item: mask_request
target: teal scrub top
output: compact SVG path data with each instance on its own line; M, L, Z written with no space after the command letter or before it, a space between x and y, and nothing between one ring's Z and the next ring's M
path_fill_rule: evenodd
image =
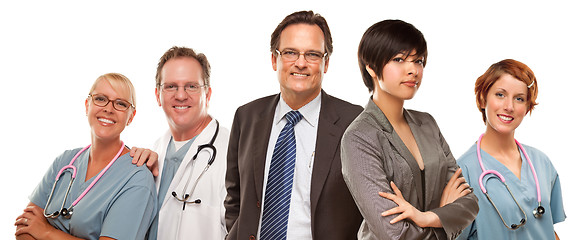
M522 158L521 175L520 179L503 164L481 149L481 157L486 170L495 170L502 174L513 195L527 216L525 225L516 230L510 230L504 226L497 212L480 188L479 183L479 177L482 173L477 156L476 145L475 143L465 154L458 159L458 163L462 169L463 175L479 199L479 212L475 221L462 232L458 239L554 239L554 224L565 220L566 216L564 211L559 177L554 167L546 155L537 149L523 145L534 166L539 182L542 200L541 204L545 209L545 214L540 218L535 218L532 211L538 206L536 186L532 171L525 157L519 148ZM509 226L513 223L518 224L523 217L523 213L519 209L503 183L494 174L489 174L484 177L483 183L489 195L501 213L502 217Z
M48 218L48 222L56 228L74 236L86 239L97 239L102 236L118 239L144 239L153 219L157 213L157 196L153 177L150 171L144 166L138 167L131 163L132 159L128 153L119 157L116 161L84 197L78 202L70 219L60 216L54 219ZM66 151L55 160L29 198L31 202L42 208L46 206L56 176L61 168L69 164L71 160L80 149ZM77 168L77 175L72 185L64 207L68 208L90 184L97 177L95 176L85 182L90 148L80 155L73 165ZM47 213L52 213L60 209L71 178L71 173L64 173L60 178L57 184L50 204L47 208Z

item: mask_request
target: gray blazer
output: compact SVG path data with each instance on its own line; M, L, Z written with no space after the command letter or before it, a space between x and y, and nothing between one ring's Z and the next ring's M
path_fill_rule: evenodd
M371 99L364 110L351 124L344 133L341 145L341 152L343 176L364 219L359 232L359 239L455 239L465 227L471 224L478 212L477 198L474 194L470 194L440 208L439 207L442 192L450 178L458 168L455 160L433 117L426 113L409 110L404 110L404 114L414 136L424 161L424 179L416 161L395 131L383 112L377 107ZM398 186L406 200L421 211L432 211L438 215L442 224L443 228L420 228L412 222L407 220L392 224L388 222L398 215L382 217L381 213L398 205L394 202L379 196L378 191L393 193L390 184L391 180Z

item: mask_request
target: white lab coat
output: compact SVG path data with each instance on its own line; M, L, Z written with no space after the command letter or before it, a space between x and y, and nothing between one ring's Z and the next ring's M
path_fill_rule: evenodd
M157 239L162 240L187 239L224 239L227 234L225 220L225 209L223 203L226 196L225 180L227 155L229 135L229 130L220 125L218 135L214 143L217 153L214 162L200 179L189 201L201 199L201 204L187 204L184 212L182 202L176 200L171 193L175 190L180 197L183 193L183 189L189 177L190 179L186 193L190 193L194 183L207 165L211 151L205 148L200 152L196 160L191 160L197 151L199 145L208 144L214 135L216 128L216 121L214 118L205 129L195 139L178 169L169 187L159 212L159 219ZM155 143L154 149L159 155L159 171L161 174L168 144L171 138L171 132L169 131ZM156 186L158 191L162 176L156 178Z

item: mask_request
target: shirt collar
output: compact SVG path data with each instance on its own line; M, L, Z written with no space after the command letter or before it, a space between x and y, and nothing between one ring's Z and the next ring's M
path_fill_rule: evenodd
M303 119L309 124L315 128L319 118L321 105L321 94L319 93L314 99L299 109L296 109L303 115ZM281 120L282 120L286 113L293 110L284 100L281 93L281 96L276 108L274 119L274 124L279 124Z

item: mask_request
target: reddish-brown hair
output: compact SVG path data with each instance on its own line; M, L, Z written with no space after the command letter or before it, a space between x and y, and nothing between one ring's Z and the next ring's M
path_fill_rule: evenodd
M482 113L483 121L486 122L486 118L484 106L487 95L490 89L497 80L504 74L508 74L520 81L526 83L528 87L527 106L527 111L531 112L537 104L536 100L538 92L538 87L537 80L532 70L525 64L512 59L506 59L490 66L488 70L476 80L475 87L476 103L479 110Z

